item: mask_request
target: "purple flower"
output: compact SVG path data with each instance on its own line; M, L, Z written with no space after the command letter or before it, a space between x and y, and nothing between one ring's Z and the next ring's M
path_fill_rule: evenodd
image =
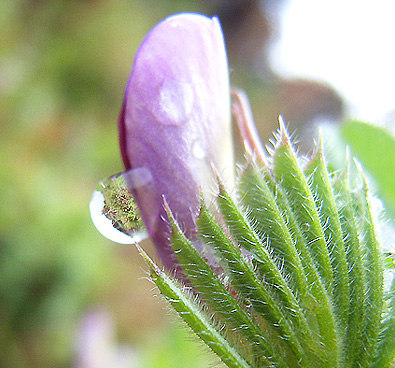
M206 195L212 191L214 183L211 166L212 162L226 180L233 181L233 157L230 120L230 99L228 69L223 37L218 20L201 15L184 13L167 18L151 30L138 50L126 91L119 122L120 146L125 169L145 168L141 186L133 190L135 198L150 236L156 246L164 264L171 269L176 262L169 243L169 229L163 204L164 197L187 236L192 239L196 239L196 229L195 220L200 204L199 195L200 187Z

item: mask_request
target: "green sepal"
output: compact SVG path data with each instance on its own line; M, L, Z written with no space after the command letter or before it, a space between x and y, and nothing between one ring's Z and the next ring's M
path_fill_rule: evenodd
M218 257L219 263L225 270L230 279L232 285L237 292L245 299L249 301L256 312L274 328L280 336L287 343L297 360L301 360L306 358L302 348L290 323L286 318L268 289L260 281L254 271L252 266L243 256L240 249L234 245L231 241L225 234L202 200L201 209L197 223L200 236L204 242L213 248Z
M263 243L251 226L248 220L241 210L236 205L218 177L219 189L219 193L217 197L217 202L223 217L230 231L231 237L236 244L254 255L254 260L255 272L263 279L264 286L271 291L271 293L287 319L291 322L302 346L305 350L306 354L313 354L312 360L321 359L314 354L319 350L319 343L313 334L297 299L293 293L281 271L272 257L269 250L265 247ZM257 208L262 208L266 203L261 203Z
M264 234L269 238L273 255L279 249L283 250L277 257L284 257L282 264L285 272L289 275L290 285L294 285L294 294L298 296L300 304L312 329L319 335L317 339L321 342L321 350L318 355L325 357L327 367L337 367L339 356L339 344L336 327L336 323L330 298L316 269L305 240L296 220L283 189L276 183L267 168L259 169L254 163L250 162L242 173L239 184L240 200L246 208L249 215L253 220L254 226L258 234ZM272 211L274 211L277 221L271 221Z
M386 368L393 367L394 360L395 356L395 282L393 281L389 297L389 303L387 311L383 316L383 320L381 324L381 330L379 335L379 339L376 356L371 368Z
M340 219L336 203L335 196L328 171L324 159L322 141L317 152L306 168L305 172L309 177L309 184L315 198L316 206L319 210L319 214L331 260L335 286L334 291L334 301L335 311L340 332L344 340L346 330L342 326L347 326L350 300L350 290L347 260Z
M366 300L365 296L366 290L366 277L364 269L362 247L359 236L357 220L353 204L353 199L350 188L349 169L348 163L346 169L340 176L333 179L333 183L336 193L336 200L340 218L343 237L345 245L348 268L350 291L350 303L349 308L348 323L343 327L346 331L346 335L344 349L345 367L351 367L359 360L360 348L364 327L364 317L366 306Z
M333 295L333 273L329 254L319 216L318 210L315 204L314 197L310 189L306 178L303 173L291 144L287 133L284 126L280 123L280 129L278 138L273 155L273 171L275 179L283 189L300 228L305 238L314 262L317 269L329 294Z
M383 307L383 273L384 269L383 264L383 254L377 239L376 230L376 219L373 217L369 197L369 192L367 182L359 165L357 165L362 181L362 188L353 193L360 230L360 238L363 244L364 260L364 266L366 277L366 307L364 315L365 321L365 326L361 345L363 350L363 356L358 358L362 366L371 364L376 354L380 324Z
M239 339L244 338L251 345L251 349L247 350L258 364L263 367L268 367L273 365L269 361L274 361L278 367L284 366L281 363L288 360L283 358L281 349L277 350L266 340L256 323L219 279L207 262L203 259L190 240L186 238L173 216L168 206L166 208L172 232L171 240L171 244L175 254L185 276L189 280L200 296L213 311L219 319L225 323L228 328L239 335Z
M384 268L388 270L395 270L395 254L393 253L387 252L383 254L384 259L383 262Z
M308 292L307 287L307 279L303 267L302 262L294 243L288 227L288 220L283 217L283 211L279 208L277 199L269 187L267 182L257 167L253 162L249 162L242 172L238 187L240 200L252 221L255 233L266 246L275 262L281 266L291 280L289 282L295 294L306 295ZM250 249L252 253L258 251ZM244 246L248 247L248 243Z
M136 244L139 252L149 267L151 280L155 283L161 293L172 306L189 327L193 330L195 334L201 338L204 342L228 367L235 368L253 368L227 340L223 335L222 328L217 324L204 311L194 295L193 295L174 278L171 277L159 268L148 256L138 244Z
M395 355L395 290L383 295L383 255L377 239L375 220L370 207L370 200L365 179L360 174L358 182L350 180L348 168L343 174L328 173L321 147L303 171L284 128L280 123L280 135L271 158L260 162L261 168L251 159L243 170L238 183L238 197L232 198L218 178L219 192L216 201L220 213L210 213L203 200L197 222L199 241L187 239L168 208L168 217L172 232L171 243L188 287L150 263L151 276L161 291L185 321L229 367L370 368L390 368ZM386 257L386 268L395 268L392 254ZM203 250L202 255L195 249L196 245Z

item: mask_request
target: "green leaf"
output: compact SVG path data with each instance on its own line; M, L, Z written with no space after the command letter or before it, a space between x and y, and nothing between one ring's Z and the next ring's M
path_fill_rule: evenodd
M395 213L395 187L394 183L395 163L395 138L387 131L379 127L366 123L358 121L348 121L341 128L342 135L347 143L366 169L374 178L382 197L386 204L388 209Z

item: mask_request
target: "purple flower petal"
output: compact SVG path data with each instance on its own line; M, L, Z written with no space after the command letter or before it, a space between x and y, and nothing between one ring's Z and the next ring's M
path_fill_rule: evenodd
M152 182L134 191L135 197L150 235L154 242L165 265L171 268L174 264L174 259L169 243L169 230L163 206L163 195L187 236L194 240L196 234L195 217L199 207L199 188L208 193L213 187L211 164L212 162L226 180L233 181L233 157L230 122L230 98L227 61L222 32L218 20L201 15L184 13L167 18L150 31L138 51L127 87L119 123L120 143L123 160L127 170L139 167L146 167L152 173Z

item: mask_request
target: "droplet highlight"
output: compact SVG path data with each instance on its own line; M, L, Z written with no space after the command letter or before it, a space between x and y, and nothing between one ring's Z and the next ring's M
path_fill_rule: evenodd
M159 92L158 101L156 105L153 109L153 113L160 123L167 125L180 125L186 122L192 111L194 99L194 93L192 87L188 83L177 81L172 79L166 78L163 83Z
M129 179L133 177L134 188L144 184L148 179L140 175L141 169L135 169L120 174L114 175L100 182L97 189L93 193L89 206L92 221L98 231L104 236L110 240L122 244L133 244L142 241L148 237L146 230L136 203L130 190L130 185L125 177L126 174Z
M206 148L204 144L203 144L201 140L198 139L194 141L192 145L192 152L195 158L200 159L204 159L206 156Z

